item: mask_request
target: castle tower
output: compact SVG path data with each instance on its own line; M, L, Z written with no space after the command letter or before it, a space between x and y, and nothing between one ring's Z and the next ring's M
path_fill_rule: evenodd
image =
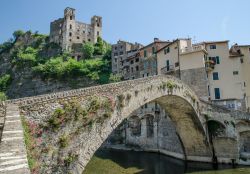
M93 28L93 40L95 44L97 42L97 38L100 37L102 37L102 17L98 16L93 16L91 19L91 25Z
M76 23L75 20L75 9L67 7L64 11L64 24L65 32L62 34L64 34L63 39L63 46L62 46L64 50L71 51L72 43L74 39L75 35L74 37L75 23Z

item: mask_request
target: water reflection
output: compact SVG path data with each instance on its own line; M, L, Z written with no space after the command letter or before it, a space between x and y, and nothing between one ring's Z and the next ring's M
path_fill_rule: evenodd
M189 172L202 171L212 170L213 168L214 167L210 164L206 163L199 163L193 162L185 163L184 161L165 156L160 154L155 153L139 152L114 150L102 149L98 151L97 151L95 155L99 158L104 159L109 159L113 161L117 164L125 169L134 167L140 169L141 169L141 171L136 173L137 174L181 174ZM231 168L231 166L229 165L221 165L220 164L219 169L224 169ZM102 167L100 166L96 165L98 166L96 167ZM115 173L117 172L112 172Z

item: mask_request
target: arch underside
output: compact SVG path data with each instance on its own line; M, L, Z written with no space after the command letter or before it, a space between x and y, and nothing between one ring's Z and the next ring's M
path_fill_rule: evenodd
M209 158L211 157L211 153L207 140L205 133L200 122L196 113L191 105L184 99L180 97L174 96L166 96L156 99L156 102L160 104L162 108L164 108L174 123L176 127L177 132L184 146L187 161L188 160L195 160L199 158L200 157L204 158L205 157Z

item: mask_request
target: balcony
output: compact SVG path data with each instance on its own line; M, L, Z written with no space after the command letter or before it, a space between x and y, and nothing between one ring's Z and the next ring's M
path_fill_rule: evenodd
M175 67L172 65L168 65L170 66L166 66L161 69L161 74L168 75L173 74L175 71Z
M205 62L206 70L209 72L214 70L215 66L215 62L213 60L209 60Z

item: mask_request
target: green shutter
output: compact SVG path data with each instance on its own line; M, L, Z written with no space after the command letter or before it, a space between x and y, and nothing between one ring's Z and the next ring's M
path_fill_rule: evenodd
M219 56L216 56L216 64L220 64L220 60Z

